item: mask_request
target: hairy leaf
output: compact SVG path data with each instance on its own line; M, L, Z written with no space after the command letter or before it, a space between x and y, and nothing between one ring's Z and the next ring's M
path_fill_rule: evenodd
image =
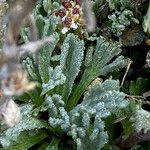
M28 73L32 78L33 79L37 81L39 81L39 78L38 73L36 69L36 66L34 64L33 59L32 59L29 57L28 56L25 60L24 59L22 63L24 67Z
M12 145L11 145L5 149L7 150L11 150L9 149L14 150L27 150L44 139L49 136L48 135L44 130L43 130L41 130L37 132L32 133L34 132L32 131L25 131L20 134L16 142L13 142Z
M109 63L113 57L117 56L121 51L120 46L121 48L121 44L119 43L110 42L106 41L106 39L102 37L99 37L98 41L97 39L97 44L94 52L93 53L92 60L91 62L91 58L87 58L90 57L87 55L85 60L87 61L89 59L90 63L86 68L78 86L74 92L72 96L69 100L67 106L67 110L71 110L77 103L79 99L84 92L85 90L92 81L98 77L102 75L106 75L108 73L113 71L113 70L122 68L127 65L127 60L124 59L123 56L120 56L115 59L112 63Z
M49 66L48 69L48 82L42 84L42 88L43 88L41 95L43 95L47 93L49 91L53 89L57 86L65 83L66 78L62 72L62 70L60 66L56 66L53 70L53 68Z
M130 117L130 121L134 122L133 123L133 125L136 131L139 132L143 129L145 133L150 129L150 112L147 111L143 109L137 105L136 107L137 108L133 110L133 114L131 118Z
M69 34L64 41L64 42L61 48L61 53L60 64L62 68L63 72L66 77L66 80L63 91L63 100L66 102L72 90L72 88L74 81L80 70L80 67L82 63L84 51L84 42L80 40L72 34Z
M98 82L93 86L92 86L90 90L86 92L82 103L81 104L76 106L70 113L72 128L74 127L75 128L70 131L73 138L77 143L78 150L79 149L87 149L91 150L93 149L97 150L102 148L107 141L107 134L104 130L105 124L101 119L107 117L112 113L114 113L119 109L126 107L128 103L124 99L125 96L124 93L119 92L119 82L117 81L111 80L107 80L103 83ZM90 119L93 118L94 116L94 123L93 127L92 132L87 132L88 128L90 131Z
M38 35L40 39L41 38L43 37L44 25L45 25L43 16L41 15L36 15L36 23L38 31Z
M18 137L22 131L29 130L45 128L49 128L48 124L45 121L33 118L32 116L31 118L31 111L33 106L31 105L26 105L22 107L21 112L22 118L20 122L15 126L4 131L2 135L0 137L0 142L4 148L5 146L6 148L14 142L16 142L18 139Z
M43 4L44 10L48 13L49 10L50 12L52 5L52 4L51 0L43 0Z
M87 51L85 58L85 65L86 67L90 66L90 65L92 61L93 54L94 50L94 48L92 46L88 48Z
M90 87L89 91L86 92L83 100L82 103L78 105L74 108L68 113L67 112L62 105L62 107L55 107L58 113L56 117L51 117L50 113L49 124L55 128L60 126L63 131L68 132L68 133L74 140L77 144L77 149L80 150L93 150L93 149L97 150L101 149L108 140L108 136L107 133L104 128L105 128L105 123L102 119L107 117L113 113L115 114L119 110L127 106L128 102L124 99L125 95L124 93L120 92L119 91L119 82L114 80L107 80L103 83L102 83L98 81L93 85Z
M144 31L148 33L149 35L150 33L150 4L149 7L145 16L144 17L143 25Z
M58 35L56 34L52 37L55 39L53 43L51 43L43 48L41 49L39 59L39 72L41 76L42 81L43 83L47 83L49 80L49 69L50 65L51 55L58 41Z

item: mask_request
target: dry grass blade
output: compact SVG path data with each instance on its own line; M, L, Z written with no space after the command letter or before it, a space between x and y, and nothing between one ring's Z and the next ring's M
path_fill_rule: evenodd
M31 19L29 19L30 14L34 7L37 1L38 0L27 0L23 3L22 1L17 1L19 0L15 1L16 2L12 3L12 6L10 3L10 8L8 14L8 28L7 39L6 37L7 41L7 44L12 45L16 44L16 42L17 42L20 31L21 26L28 23L27 22Z
M96 29L96 18L92 9L92 2L89 0L83 0L82 8L83 8L84 17L86 28L88 32L94 32Z
M33 16L31 15L31 11L32 11L37 1L38 0L27 0L23 1L15 0L17 1L13 1L10 5L10 8L7 15L8 19L8 25L6 33L4 40L4 45L1 53L0 62L0 67L1 67L0 71L1 87L2 95L0 99L0 120L4 123L10 127L12 127L17 123L19 122L20 118L20 110L19 108L12 99L13 94L14 95L20 95L29 90L32 90L36 85L36 83L28 80L26 72L22 69L21 65L19 62L19 53L20 49L26 50L24 51L26 52L30 47L35 52L41 44L43 43L38 41L25 44L21 46L18 46L17 44L20 32L21 27L27 24L30 26L30 36L32 41L33 41L37 40L37 36L35 22Z

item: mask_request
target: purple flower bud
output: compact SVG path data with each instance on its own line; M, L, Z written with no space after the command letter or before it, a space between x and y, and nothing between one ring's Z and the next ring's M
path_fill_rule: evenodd
M62 19L66 14L66 9L64 8L62 8L58 10L58 14Z
M73 16L74 15L77 14L81 13L80 12L79 8L75 7L74 7L72 11Z
M81 6L81 0L75 0L76 4Z
M68 8L72 6L70 0L61 0L62 5L66 8Z
M63 22L66 27L70 27L71 25L72 20L71 17L66 17L64 21L65 22Z

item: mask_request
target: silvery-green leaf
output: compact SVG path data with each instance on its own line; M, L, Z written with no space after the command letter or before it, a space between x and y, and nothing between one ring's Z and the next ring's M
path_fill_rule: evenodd
M61 85L65 83L66 78L62 72L62 70L60 66L56 66L53 70L53 68L49 66L47 72L48 70L48 81L44 83L42 83L42 91L41 95L43 95L47 93L49 91L55 88L56 86Z
M98 77L102 75L106 75L107 73L111 72L116 69L119 69L125 67L128 63L128 61L121 56L117 57L111 64L110 61L121 52L121 44L118 42L111 42L113 41L108 42L104 37L100 36L97 41L97 43L94 51L92 57L92 61L91 59L87 58L89 56L86 56L86 60L89 59L90 62L89 65L87 65L85 70L79 83L77 87L71 97L68 101L67 108L67 110L71 110L78 102L81 96L92 81ZM90 56L91 57L91 53Z
M144 17L143 25L144 31L148 33L149 35L150 33L150 4L149 7L145 16Z
M28 73L32 78L32 79L37 80L39 79L38 72L37 72L34 64L33 59L32 59L29 57L26 58L26 59L22 61L23 66L24 66Z
M64 41L64 42L61 48L61 53L60 64L62 68L63 72L66 77L66 80L63 91L63 97L64 101L68 101L67 100L72 90L72 88L74 81L80 70L80 67L82 63L84 51L84 42L76 37L75 35L71 34L69 34Z
M44 9L47 13L51 10L52 4L51 0L43 0L43 5Z
M17 141L12 142L10 146L5 149L7 150L11 150L9 149L14 150L21 150L19 149L23 148L23 150L27 150L36 144L37 144L41 141L48 137L48 135L44 130L40 130L35 132L31 131L23 131L19 136L17 140Z
M44 25L45 25L43 16L41 15L36 15L36 23L38 31L38 34L39 38L42 38L43 36Z
M49 81L49 69L50 65L51 55L58 41L58 34L56 34L52 37L55 39L54 42L47 45L43 48L40 50L39 55L40 55L39 58L39 72L41 76L42 82L45 83Z
M10 145L14 142L17 141L18 137L19 136L21 132L28 130L38 129L45 128L49 128L48 123L42 120L41 120L31 117L31 111L33 106L31 105L26 105L21 108L21 112L22 118L20 122L13 127L8 129L4 131L0 137L0 142L2 145L2 146L7 148Z
M88 48L86 53L85 60L85 65L86 67L90 66L90 65L92 61L93 54L94 50L94 48L92 46Z
M136 109L133 110L133 114L131 118L130 119L131 122L133 122L133 125L136 131L139 132L142 130L144 130L145 134L150 128L150 112L147 111L143 109L138 106L137 105Z
M120 110L128 105L128 102L123 98L125 98L125 94L119 91L120 87L119 86L119 81L111 80L106 80L106 81L102 83L98 80L97 81L89 87L89 89L85 94L82 102L75 107L69 112L65 111L64 105L60 106L61 105L56 105L56 100L54 100L54 98L47 97L51 99L49 99L48 104L51 111L55 109L57 113L54 114L56 115L50 115L54 113L49 113L49 124L54 128L60 127L63 131L68 133L68 135L72 137L75 142L76 142L78 150L98 150L102 148L108 141L108 138L107 131L105 131L105 123L104 118L106 118L112 114L118 113L118 110ZM56 98L58 102L62 99Z

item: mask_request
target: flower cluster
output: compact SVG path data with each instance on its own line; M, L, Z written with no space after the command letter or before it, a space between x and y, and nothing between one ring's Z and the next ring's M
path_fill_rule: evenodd
M78 27L83 25L83 14L81 6L81 1L79 0L71 1L73 0L61 0L61 4L62 4L61 8L54 13L55 15L60 17L61 19L61 20L63 27L61 32L64 34L70 30L70 29L74 29L74 30L78 28Z

